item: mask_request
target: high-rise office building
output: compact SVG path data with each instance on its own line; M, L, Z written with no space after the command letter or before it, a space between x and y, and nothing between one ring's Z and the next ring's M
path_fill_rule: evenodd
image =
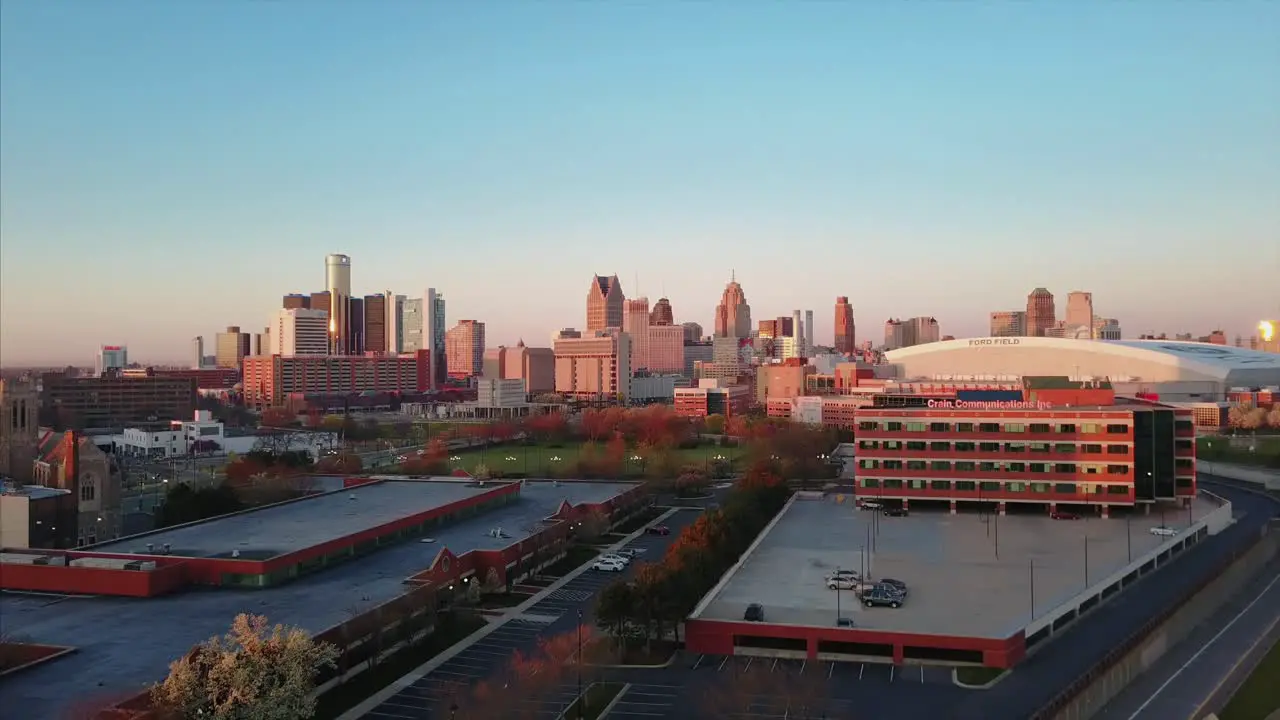
M127 347L120 345L104 345L99 348L95 361L95 374L101 376L104 371L111 369L122 369L128 367L128 358Z
M684 347L684 328L672 325L650 326L648 330L646 358L647 368L651 373L683 373L685 368Z
M310 296L296 293L291 293L284 296L282 300L282 309L310 309Z
M460 320L457 325L447 331L445 341L446 361L449 375L458 378L480 375L483 371L485 346L485 326L483 322L472 320Z
M430 344L425 342L424 330L426 329L424 309L424 305L427 298L421 297L405 298L398 303L400 312L401 342L400 352L405 353L413 353L421 349L429 349ZM431 372L434 378L434 367ZM434 384L429 384L434 390Z
M617 275L606 277L596 275L593 279L587 295L586 310L586 328L588 332L610 328L622 328L625 298Z
M330 346L333 354L350 354L352 349L350 344L351 276L351 258L343 254L330 254L325 258L326 282L326 290L330 297L329 310L330 332Z
M376 352L381 353L391 351L387 332L389 321L388 305L394 303L394 299L390 292L380 294L366 295L363 299L364 328L363 339L363 348L365 352Z
M323 310L295 309L282 309L277 312L271 329L273 354L289 357L298 356L321 356L330 354L328 314Z
M1017 337L1026 335L1026 311L997 311L990 313L990 321L989 336L994 337Z
M776 320L759 320L757 330L757 337L764 339L772 339L778 337L778 324Z
M808 357L813 355L815 346L814 321L814 311L810 310L805 310L805 349Z
M365 316L364 302L362 297L348 298L348 329L346 347L347 354L363 354L365 350L364 346Z
M389 296L387 307L387 328L388 352L395 353L403 353L403 305L406 299L404 295Z
M587 399L602 399L620 396L625 399L629 393L631 378L629 336L624 332L615 329L591 332L585 337L557 339L554 343L553 349L555 361L555 391Z
M1056 312L1054 302L1054 296L1046 289L1041 287L1033 290L1027 297L1026 314L1026 335L1036 337L1046 336L1046 332L1056 325Z
M716 306L714 337L730 337L743 338L750 337L752 327L750 312L750 307L747 303L744 292L740 284L736 282L736 273L731 275L731 280L724 289L720 304Z
M804 327L800 310L794 310L792 319L792 332L789 336L794 338L795 342L794 350L797 356L802 357L807 357L807 351L804 347Z
M685 340L685 344L688 344L700 342L704 336L704 332L703 328L699 323L693 322L686 322L681 324L684 331Z
M199 369L203 367L204 359L204 342L203 337L197 336L192 340L192 350L193 354L191 367L194 369Z
M918 316L907 320L891 319L885 323L885 350L892 350L940 341L941 336L939 326L935 318L926 316Z
M630 366L633 373L639 370L649 368L648 359L648 344L650 325L650 312L648 300L644 297L624 301L623 330L631 336L631 357Z
M331 308L331 300L329 291L311 293L309 297L308 309L320 310L330 314Z
M216 334L215 345L215 357L216 367L240 370L244 356L251 356L251 338L249 333L242 332L240 326L228 326L225 332Z
M668 298L663 297L658 300L653 307L650 317L650 325L655 327L674 326L674 321L673 310Z
M1065 336L1069 338L1086 339L1091 339L1095 337L1094 311L1092 293L1080 291L1073 291L1068 294L1065 320L1066 332Z
M430 387L434 390L445 380L450 370L447 364L446 342L447 326L446 303L443 295L434 288L429 288L425 291L422 307L422 347L430 349L431 369Z
M853 312L847 296L838 296L836 300L834 311L834 343L836 352L846 354L854 352L856 345L856 335Z

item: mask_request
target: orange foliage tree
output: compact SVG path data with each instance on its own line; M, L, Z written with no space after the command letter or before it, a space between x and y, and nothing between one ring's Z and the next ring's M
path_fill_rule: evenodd
M341 453L341 454L323 457L316 465L316 472L322 472L344 474L357 474L363 470L363 462L359 455L351 453Z
M294 424L297 420L297 415L293 412L285 408L275 407L263 409L260 420L260 425L268 427L286 427Z

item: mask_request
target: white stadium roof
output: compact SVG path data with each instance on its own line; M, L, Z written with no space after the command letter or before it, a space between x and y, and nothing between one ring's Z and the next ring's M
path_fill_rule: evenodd
M887 361L894 364L917 365L928 360L930 364L943 364L953 359L959 365L973 366L978 358L993 371L1033 374L1043 366L1046 374L1062 374L1061 369L1077 363L1081 374L1118 376L1122 375L1149 376L1152 368L1164 368L1160 373L1248 386L1272 385L1280 383L1280 354L1206 343L1162 340L1133 340L1103 341L1034 337L995 337L950 340L924 344L886 352ZM1134 372L1125 373L1131 362Z

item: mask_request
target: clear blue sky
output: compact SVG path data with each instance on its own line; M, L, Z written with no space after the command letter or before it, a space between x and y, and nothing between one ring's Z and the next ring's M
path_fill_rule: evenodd
M678 320L707 323L733 268L758 319L815 309L819 342L830 337L834 296L851 296L861 338L880 339L886 317L927 314L956 336L984 334L990 310L1017 308L1036 285L1055 291L1093 290L1099 314L1120 318L1126 332L1247 332L1260 317L1280 315L1280 2L643 2L346 2L214 2L6 0L0 4L0 361L90 363L97 344L128 343L132 360L184 360L192 337L230 324L261 328L284 292L320 290L326 252L350 253L356 292L443 290L451 317L485 320L491 342L545 344L552 329L581 325L591 274L619 273L627 295L670 296Z

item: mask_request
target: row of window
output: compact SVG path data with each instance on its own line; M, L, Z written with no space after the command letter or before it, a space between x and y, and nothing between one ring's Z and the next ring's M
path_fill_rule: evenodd
M1114 444L1059 442L1055 443L1041 442L1017 442L927 441L871 440L862 440L857 443L860 450L896 450L941 452L1030 453L1097 454L1128 455L1132 446L1128 444ZM1177 450L1192 450L1191 441L1178 441Z
M911 421L907 422L865 420L858 423L858 430L879 431L989 433L1073 434L1109 434L1124 435L1130 433L1131 425L1123 423L1104 424L1096 423L1008 423L986 422L982 423L962 422L929 422Z
M897 490L903 489L966 492L998 492L1047 494L1051 492L1059 494L1091 494L1128 495L1132 486L1127 484L1020 482L920 480L912 479L886 479L864 478L859 481L859 487L870 489Z
M1044 494L1048 493L1093 495L1097 494L1116 495L1128 495L1132 486L1127 483L1061 483L1009 481L995 481L895 479L863 478L858 481L858 486L865 489L884 490L923 490L957 492L1025 493ZM1177 477L1175 483L1177 488L1188 489L1192 487L1193 480L1189 477Z
M858 461L858 468L865 470L900 470L953 472L980 472L1055 473L1070 473L1124 475L1129 473L1131 469L1129 465L1115 464L1039 463L974 461L871 459L862 459Z

